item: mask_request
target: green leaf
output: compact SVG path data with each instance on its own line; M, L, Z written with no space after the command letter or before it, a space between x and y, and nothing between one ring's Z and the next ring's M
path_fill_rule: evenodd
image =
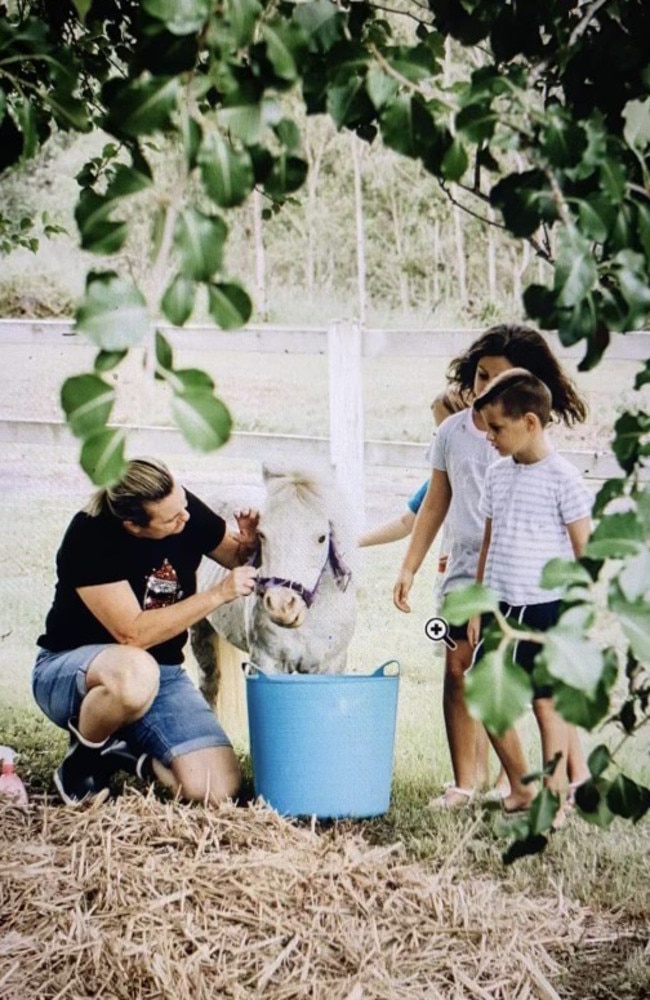
M275 158L271 169L264 181L264 190L270 197L282 199L302 186L306 178L308 170L307 163L301 158L282 152L279 157Z
M575 800L581 816L586 821L601 828L605 828L610 825L614 818L614 815L608 806L607 799L610 783L603 778L593 778L581 784L576 791Z
M454 139L451 145L442 158L441 167L441 176L447 180L452 181L460 181L467 169L469 164L467 153L464 147L458 139Z
M650 551L645 545L635 555L626 557L623 566L619 572L617 578L622 594L627 601L632 603L648 594L650 590Z
M558 251L555 268L554 287L557 294L557 306L562 307L570 307L579 303L597 283L598 275L596 264L588 241L576 228L565 228L560 230L558 237Z
M619 204L623 199L626 193L627 183L625 165L613 156L606 155L603 159L600 165L600 187L613 204Z
M89 189L82 189L75 211L75 218L81 234L81 244L84 249L104 255L115 253L122 247L126 239L128 232L126 223L121 221L113 221L109 219L110 212L115 208L115 201L105 196L101 196Z
M150 176L132 167L122 164L118 164L116 168L112 179L106 191L106 197L110 199L126 197L135 194L139 193L151 187L153 182Z
M561 587L578 586L590 587L592 581L588 571L575 560L565 560L558 557L549 561L545 566L542 573L541 586L545 589L556 589Z
M92 435L85 441L81 451L80 463L83 469L95 484L99 486L109 485L119 481L126 470L126 463L124 455L125 436L124 431L116 429L108 429Z
M302 60L303 54L306 48L306 37L304 32L298 24L277 19L270 24L263 24L261 33L266 43L267 55L276 76L282 80L293 82L298 78L298 65Z
M75 318L75 329L84 333L101 349L107 351L122 351L142 342L149 330L149 321L144 298L136 286L112 273L112 272L98 274L92 272L88 277L85 296L77 310Z
M644 533L643 528L634 511L623 512L603 516L589 539L585 551L587 557L596 559L619 558L637 553L644 541Z
M252 41L258 17L262 14L262 5L255 0L230 0L226 14L227 20L233 40L235 49L241 49Z
M345 16L341 10L330 0L314 0L314 2L301 3L295 6L293 16L295 20L303 29L310 40L311 46L321 51L327 52L343 37L346 25Z
M632 472L641 455L641 440L650 430L650 416L642 412L637 413L625 412L617 420L614 425L615 436L612 444L612 448L620 465L628 475Z
M650 360L647 360L644 365L641 371L636 375L634 385L635 391L650 383Z
M628 145L642 151L646 149L650 143L650 96L642 100L629 100L623 109L623 116L625 123L623 134Z
M621 590L614 583L610 589L608 604L610 609L616 616L626 638L630 645L635 656L643 663L650 663L650 602L642 600L630 601L626 600Z
M121 363L121 361L128 355L128 350L114 351L105 351L101 350L95 358L94 369L96 373L105 372L111 370Z
M601 517L610 502L624 495L626 480L623 478L614 478L606 481L597 493L592 510L592 513L595 518Z
M91 127L88 117L86 105L80 100L72 96L67 87L42 94L43 102L48 105L57 121L65 128L70 128L80 132L88 132Z
M66 378L61 390L61 403L68 423L75 436L84 438L104 428L113 406L115 395L113 388L96 375L88 374Z
M92 5L92 0L72 0L72 3L76 10L80 20L83 24L88 13Z
M376 110L380 111L381 109L394 100L397 93L398 87L397 81L386 73L377 65L373 64L369 69L366 78L366 91Z
M149 16L164 23L165 27L171 34L180 35L192 34L200 31L210 14L212 5L211 0L142 0L142 7Z
M587 697L584 692L579 690L556 679L552 679L553 693L553 703L556 710L565 721L591 732L608 714L610 707L609 691L616 681L616 671L613 678L607 677L607 683L601 681L598 685L593 698ZM537 666L533 674L534 683L541 685L548 683L546 672L542 673Z
M253 189L254 183L254 176L251 158L247 151L237 151L216 132L204 136L197 158L204 187L210 198L219 206L225 208L233 207L242 203Z
M301 134L296 123L289 119L285 118L280 121L274 128L274 132L281 143L288 151L294 151L298 149L301 143Z
M471 584L459 590L451 592L445 595L441 613L451 625L462 625L472 617L497 610L499 602L496 594L488 588L480 584Z
M589 624L593 613L589 606L579 605L570 608L562 614L558 625L544 633L545 641L535 662L543 666L551 677L556 678L584 693L589 698L594 699L603 672L604 664L602 652L595 642L585 636L585 631Z
M172 406L174 417L185 438L195 449L206 452L219 448L228 440L231 431L232 421L228 410L221 401L205 391L199 391L175 395Z
M468 709L472 716L482 721L491 732L501 735L513 726L516 720L526 709L532 700L533 690L529 675L500 651L495 650L482 657L465 675L465 696Z
M139 136L166 130L170 125L172 113L176 106L179 93L179 83L176 77L157 77L147 80L138 80L128 83L112 81L105 85L103 95L108 110L104 125L105 129L116 136Z
M608 747L603 744L598 744L590 753L588 759L588 765L590 773L594 778L601 777L612 763L612 759Z
M631 819L636 822L644 816L650 808L650 789L638 784L624 775L619 773L613 780L607 793L606 799L608 807L613 813L626 819Z
M470 143L475 144L489 143L494 133L498 120L498 115L489 102L482 101L466 105L460 110L455 120L455 127Z
M193 311L195 294L195 285L193 281L177 274L166 289L161 301L161 308L164 315L173 326L182 327L190 317Z
M250 319L252 312L252 303L246 291L238 284L231 282L229 283L216 283L208 285L208 308L211 316L222 329L236 329L246 324Z
M389 147L402 155L414 158L423 154L423 139L426 146L434 138L436 131L431 115L423 103L409 96L399 95L383 108L380 118L380 124L383 141Z
M173 353L172 348L169 342L160 331L156 331L155 338L155 348L156 362L159 368L165 371L171 371L173 368Z
M329 87L327 93L327 109L337 128L352 127L374 118L374 107L366 92L364 77L357 75L352 75L345 81Z
M224 243L227 235L227 226L219 216L211 216L194 209L187 209L178 217L174 240L179 258L181 275L189 280L202 282L207 281L222 267Z
M198 369L180 369L173 372L174 391L180 395L189 394L200 392L212 393L214 386L214 382L208 373Z
M223 106L219 108L216 115L219 126L234 139L238 139L249 147L261 142L263 129L277 125L284 117L282 109L277 99L267 95L260 99L252 100L251 95L235 93L229 96Z
M543 787L531 804L528 820L529 831L533 835L538 835L550 830L558 810L560 803L559 796L555 794L546 787Z

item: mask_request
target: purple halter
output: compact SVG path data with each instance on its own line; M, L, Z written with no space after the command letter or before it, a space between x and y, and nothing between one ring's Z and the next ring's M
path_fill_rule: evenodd
M335 538L333 526L330 524L328 548L328 553L313 589L309 589L299 582L277 577L258 577L255 582L255 593L259 596L263 596L270 587L281 587L293 591L301 597L308 609L311 607L315 598L323 575L327 566L331 568L334 579L339 589L344 592L349 584L352 576L351 572L342 559ZM250 561L259 565L260 552L259 548Z

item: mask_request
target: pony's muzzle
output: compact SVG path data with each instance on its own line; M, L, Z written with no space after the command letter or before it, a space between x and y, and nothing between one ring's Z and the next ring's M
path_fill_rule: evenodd
M284 587L271 587L265 593L263 599L263 605L269 616L274 623L285 628L296 628L303 624L307 613L307 605L303 598L294 590Z

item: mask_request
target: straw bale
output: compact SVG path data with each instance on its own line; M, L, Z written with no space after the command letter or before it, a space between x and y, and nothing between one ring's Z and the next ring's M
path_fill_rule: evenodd
M372 847L363 840L361 824L319 831L283 818L259 804L241 808L228 804L214 811L128 792L116 801L72 810L35 800L25 813L0 803L0 844L4 861L0 874L0 995L7 1000L84 1000L101 996L102 1000L267 1000L551 1000L563 955L574 947L583 929L583 911L558 895L530 898L490 878L461 881L452 865L440 867L409 861L399 845Z

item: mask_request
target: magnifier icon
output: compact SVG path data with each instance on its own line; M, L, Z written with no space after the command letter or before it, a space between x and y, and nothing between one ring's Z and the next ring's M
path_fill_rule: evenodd
M425 627L425 633L429 639L435 642L444 642L448 649L453 651L457 648L457 644L449 635L449 626L446 620L440 617L433 617L426 622Z

